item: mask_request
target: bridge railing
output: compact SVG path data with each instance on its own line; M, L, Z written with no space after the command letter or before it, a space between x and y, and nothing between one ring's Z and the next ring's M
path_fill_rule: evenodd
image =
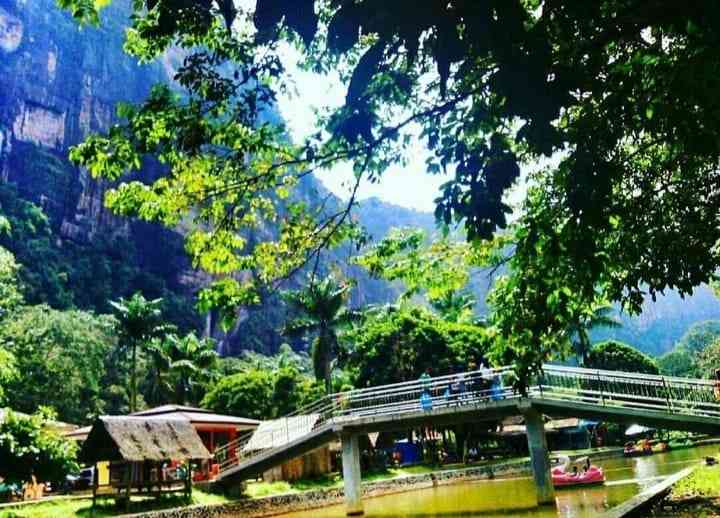
M384 386L353 390L334 395L338 403L335 416L336 422L346 422L350 420L364 419L411 412L435 410L442 408L452 408L474 404L483 401L505 399L514 395L511 383L514 369L508 367L495 369L485 369L399 383Z
M671 413L699 416L720 417L720 406L713 381L601 370L545 365L538 377L537 383L531 390L532 394L545 398L563 399L607 406L616 406L664 411Z
M215 461L219 464L221 473L262 455L270 455L320 430L333 425L446 409L453 409L494 401L521 397L513 388L514 370L510 367L486 369L331 394L287 416L262 423L258 429L248 433L216 450ZM545 365L528 389L530 396L598 405L634 408L697 416L720 417L720 404L715 393L715 384L711 381L549 365Z
M285 416L276 420L263 422L259 428L245 433L214 451L214 460L219 466L219 472L221 473L243 462L261 454L280 448L304 436L327 423L334 416L335 400L330 396L325 396L320 399Z
M270 454L285 448L290 444L328 425L365 419L471 405L490 400L499 400L517 396L512 387L513 368L486 369L363 389L356 389L329 395L284 417L262 423L258 429L244 435L216 450L214 456L221 473L261 455Z

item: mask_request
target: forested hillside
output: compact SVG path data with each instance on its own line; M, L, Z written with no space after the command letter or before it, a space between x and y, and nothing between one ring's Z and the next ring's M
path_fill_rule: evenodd
M115 216L104 207L103 198L109 183L93 180L87 172L67 161L68 150L90 133L106 131L115 120L115 104L121 102L144 100L154 83L168 81L174 66L172 55L153 65L141 66L122 51L123 30L129 16L129 0L115 2L103 12L101 27L79 29L68 13L57 8L53 0L38 0L31 3L12 0L0 0L0 65L0 205L11 226L0 237L0 244L14 253L21 266L21 278L28 304L46 303L57 309L80 308L102 313L109 312L108 301L140 291L150 298L163 297L167 318L183 329L203 329L207 324L194 308L194 294L208 280L205 274L191 268L183 248L182 235L153 225ZM223 352L235 355L244 349L275 353L284 339L276 331L286 316L285 308L274 295L267 293L262 305L241 310L237 325L226 338L216 325L211 326ZM433 228L433 216L374 200L362 201L355 213L375 239L383 236L393 225ZM393 288L351 267L349 274L360 278L352 300L354 304L391 301L398 294ZM298 192L310 202L326 197L327 191L310 177ZM327 263L344 262L348 252L342 250L326 255ZM155 168L150 163L142 173L152 178Z
M623 325L616 329L599 329L593 332L592 336L594 340L602 340L613 338L626 342L651 355L659 356L669 351L693 323L709 320L716 320L720 318L720 301L708 286L704 285L697 289L692 296L681 298L677 293L671 292L664 296L659 296L654 303L649 297L644 302L642 314L636 317L632 317L621 313L617 314Z
M21 277L29 304L46 303L57 309L77 308L108 312L108 301L141 290L149 297L163 297L168 318L183 329L207 329L220 339L224 354L237 354L244 349L275 353L284 339L276 330L286 317L286 309L275 294L266 293L262 305L241 310L236 327L225 337L211 320L209 324L194 309L194 295L208 277L191 267L184 252L181 234L160 227L114 216L103 207L103 195L109 184L91 179L87 172L67 161L68 149L94 131L105 131L113 122L116 102L142 100L156 81L168 81L174 66L172 54L156 65L140 66L121 50L124 26L129 12L129 1L117 1L104 11L101 27L79 30L68 14L56 8L53 0L20 1L0 0L0 71L0 205L11 226L0 238L0 244L13 252L22 266ZM615 330L598 330L592 336L597 339L618 338L654 355L665 353L694 321L720 318L720 305L707 287L701 287L694 296L683 300L673 293L645 303L643 315L634 319L622 315L623 326ZM354 213L373 239L382 239L391 227L419 227L433 232L434 215L398 207L373 198L361 202ZM343 266L346 274L359 280L350 302L355 305L393 301L399 292L396 286L370 278L357 267ZM478 301L477 311L483 314L490 281L481 271L470 282ZM315 180L309 178L299 193L311 202L328 194ZM324 255L327 266L345 262L350 251L344 248ZM153 167L148 166L142 174L153 177Z

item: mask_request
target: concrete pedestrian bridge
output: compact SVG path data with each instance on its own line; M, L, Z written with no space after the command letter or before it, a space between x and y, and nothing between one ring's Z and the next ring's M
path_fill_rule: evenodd
M545 365L529 386L525 396L512 389L515 373L512 367L488 369L350 391L329 395L289 416L263 423L259 428L217 450L214 456L221 467L215 483L232 484L256 476L270 468L306 453L338 437L342 439L343 473L347 514L362 514L358 435L372 432L455 425L465 423L500 420L508 416L522 415L525 419L530 453L539 504L555 501L550 475L550 464L544 428L543 415L640 424L657 428L692 431L714 434L720 432L720 403L715 394L715 382L708 380L679 378L633 373Z

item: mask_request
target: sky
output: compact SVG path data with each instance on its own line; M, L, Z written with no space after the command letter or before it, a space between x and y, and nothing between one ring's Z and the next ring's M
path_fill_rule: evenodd
M325 76L302 70L297 68L298 52L288 47L282 52L286 67L294 79L295 92L279 97L279 107L294 141L298 143L316 131L314 110L325 106L338 107L343 104L346 91L337 74ZM434 200L438 196L440 186L450 178L445 175L431 175L426 173L425 160L429 153L421 141L415 140L408 149L408 165L389 168L383 175L379 183L372 183L366 180L361 183L358 193L358 199L377 197L385 201L405 207L432 213L435 207ZM345 163L315 174L326 187L341 198L346 199L354 182L354 178L350 163Z
M280 51L285 67L292 77L294 86L289 93L281 95L278 100L279 108L294 142L299 143L319 129L315 126L315 110L324 107L340 107L344 102L346 89L337 74L321 75L298 68L299 52L292 47L286 46ZM415 138L407 149L407 163L402 166L394 166L385 171L379 182L375 183L365 180L360 184L357 197L358 200L374 197L400 206L425 212L433 212L435 208L434 200L438 195L440 186L451 178L451 175L433 175L426 172L425 161L430 154L421 139ZM317 172L316 175L328 189L342 199L348 199L355 180L350 162L335 165L332 169ZM520 183L506 197L508 202L515 207L519 206L526 190L524 181L530 168L523 167Z

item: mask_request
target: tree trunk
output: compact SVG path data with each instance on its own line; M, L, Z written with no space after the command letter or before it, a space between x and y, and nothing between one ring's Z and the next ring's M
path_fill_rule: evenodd
M136 353L137 349L137 344L133 343L132 348L131 380L130 408L130 413L133 413L137 411L137 357Z
M323 368L324 366L324 379L326 391L327 395L332 393L332 379L331 364L331 360L329 354L326 354L323 359L324 363Z
M590 350L590 342L588 334L585 331L580 334L580 339L582 352L581 359L582 363L581 367L587 367L589 354Z

